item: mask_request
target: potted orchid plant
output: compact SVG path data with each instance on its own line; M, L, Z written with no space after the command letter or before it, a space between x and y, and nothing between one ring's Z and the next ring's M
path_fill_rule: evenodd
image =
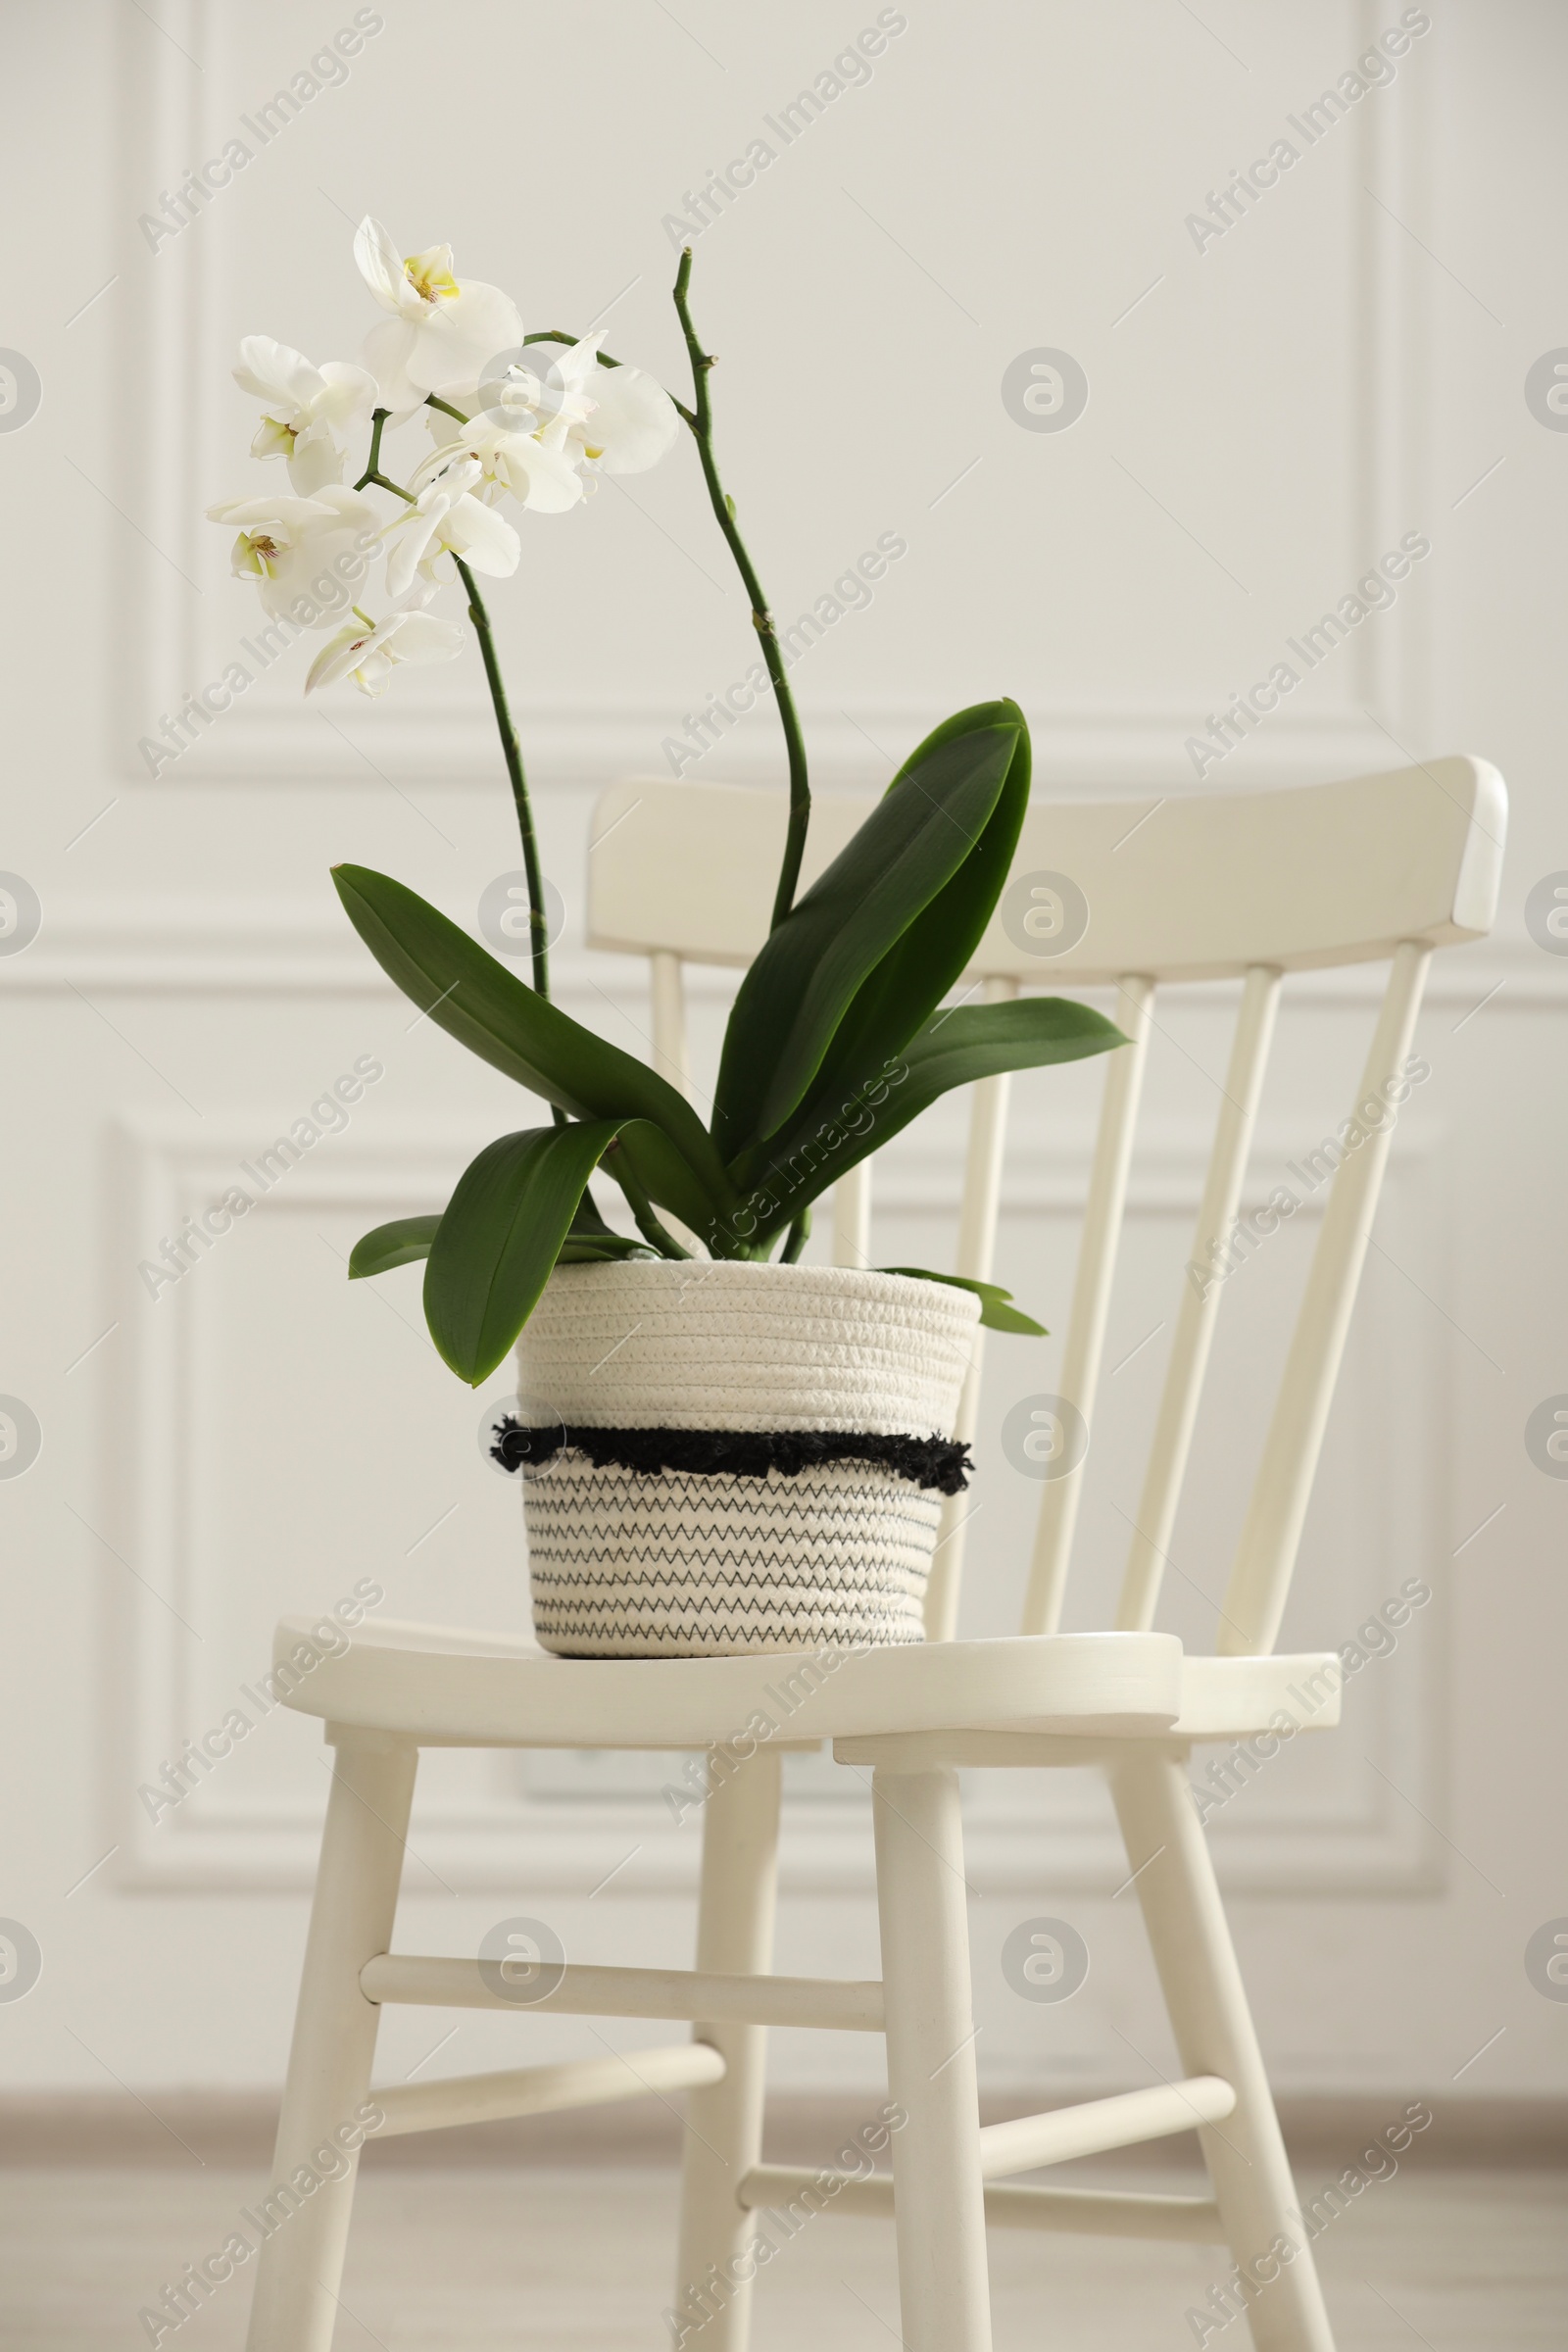
M550 1106L550 1120L499 1137L465 1171L444 1208L377 1227L353 1251L353 1279L423 1259L425 1319L444 1362L476 1387L516 1348L522 1404L498 1433L497 1458L523 1471L537 1624L546 1644L581 1654L640 1654L914 1638L940 1495L964 1483L967 1451L949 1438L976 1324L1039 1333L1000 1287L909 1270L802 1265L813 1200L944 1093L986 1075L1076 1059L1121 1045L1121 1032L1088 1006L1051 998L941 1010L985 929L1007 876L1029 793L1029 735L1018 706L1004 700L959 710L910 753L849 844L808 889L799 888L810 810L806 750L778 634L714 457L710 369L688 308L691 252L682 255L673 297L692 378L687 402L587 337L524 325L504 292L455 275L448 246L404 259L379 223L364 221L354 259L386 318L368 333L359 365L313 365L268 337L247 338L235 376L264 409L252 455L285 463L291 490L215 506L210 517L235 529L233 571L254 581L270 617L328 635L306 679L307 694L346 681L376 695L400 665L453 660L466 641L463 623L432 608L456 585L481 657L522 847L529 898L531 987L402 881L348 863L332 875L348 916L386 973L436 1025ZM479 580L510 577L522 560L518 519L581 508L602 473L638 472L665 457L685 428L748 601L784 734L790 808L769 936L739 985L709 1119L651 1066L587 1030L551 1002L545 895L525 772ZM596 1175L619 1189L636 1233L615 1231L592 1195ZM418 422L423 443L394 468L387 438Z

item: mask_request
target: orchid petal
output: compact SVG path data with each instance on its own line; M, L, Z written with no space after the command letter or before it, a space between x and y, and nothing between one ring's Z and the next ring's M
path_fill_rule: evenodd
M307 526L320 515L319 504L315 498L297 497L262 496L221 502L206 510L206 517L216 522L243 524L262 521L274 521L297 528Z
M318 399L317 415L334 424L347 423L376 405L378 390L377 380L368 371L345 363L327 361L319 370L324 388Z
M231 568L255 579L264 609L274 617L291 618L300 626L327 628L338 624L351 599L350 583L363 577L367 555L379 533L379 515L370 502L345 485L326 481L313 497L274 497L225 502L208 511L212 520L241 526L242 536L232 552Z
M324 424L316 422L294 436L290 447L286 451L290 483L296 491L308 497L340 483L345 461L343 453Z
M344 524L374 529L379 521L379 514L372 502L348 485L328 484L315 494L315 504L334 509Z
M263 460L280 455L286 458L291 455L294 443L293 428L280 422L275 418L265 415L251 445L250 454L255 458ZM296 484L306 496L309 491Z
M630 366L601 370L596 387L597 408L592 418L577 433L590 457L598 452L604 471L611 473L630 473L648 469L666 454L679 433L679 416L670 398L650 374Z
M520 561L520 542L514 527L502 516L470 495L462 496L440 532L444 544L474 569L496 578L512 576Z
M361 361L379 385L380 404L388 408L399 422L421 406L425 393L410 381L406 371L406 362L416 344L417 330L413 321L396 318L383 320L368 331L362 346Z
M407 520L399 519L396 536L389 547L386 577L387 591L393 598L401 598L414 583L416 573L435 537L443 510L422 512L411 511Z
M392 668L402 664L424 664L451 660L463 650L464 634L461 626L424 612L418 604L390 612L377 624L351 625L338 633L313 663L304 688L307 694L350 674L361 691L372 696L379 692Z
M252 336L242 339L239 348L241 365L233 370L234 378L248 392L267 403L302 412L323 388L322 376L301 353L267 336Z
M368 645L374 632L359 623L352 623L331 639L315 660L307 675L304 691L307 695L336 680L353 667L362 650Z
M418 324L415 346L405 363L409 379L426 393L461 376L473 381L500 353L521 343L521 319L513 301L499 289L478 281L464 281L457 297L433 307L425 306Z
M439 289L438 299L446 300L455 299L459 288L453 270L453 250L449 242L426 249L422 253L406 258L405 268L407 276L424 302L432 299L423 289L434 283Z
M416 611L403 615L391 658L398 663L428 664L453 659L462 653L466 639L461 625L427 612Z
M564 452L548 446L538 439L516 434L506 436L498 452L497 476L527 511L543 514L565 513L581 502L584 495L584 482Z
M402 316L406 310L406 297L411 297L416 306L418 299L409 285L404 262L385 227L368 215L357 229L354 241L354 259L373 296L386 309Z

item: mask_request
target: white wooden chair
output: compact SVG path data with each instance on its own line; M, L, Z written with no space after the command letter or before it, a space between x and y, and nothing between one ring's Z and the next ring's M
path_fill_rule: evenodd
M776 1744L716 1779L707 1806L694 1972L564 1965L532 2005L571 2013L692 2021L692 2039L653 2053L377 2090L389 2133L685 2088L691 2096L673 2306L698 2352L745 2352L754 2211L795 2197L817 2176L760 2164L765 2028L808 2025L885 2034L891 2096L906 2111L886 2178L847 2179L825 2209L896 2218L904 2340L910 2352L984 2352L990 2343L985 2224L1209 2241L1228 2247L1259 2352L1331 2352L1332 2339L1206 1845L1185 1778L1191 1742L1253 1737L1303 1678L1324 1696L1313 1723L1337 1720L1337 1659L1272 1655L1389 1147L1389 1116L1336 1172L1220 1619L1215 1655L1192 1656L1152 1627L1222 1287L1174 1274L1175 1335L1114 1630L1064 1637L1057 1629L1085 1464L1046 1484L1021 1635L964 1643L954 1639L963 1540L956 1504L927 1602L927 1645L855 1656L800 1695L790 1739L833 1739L839 1760L872 1768L882 1955L881 1983L821 1982L769 1975L780 1761ZM972 968L990 998L1110 983L1129 1045L1106 1057L1102 1118L1057 1392L1092 1424L1153 995L1161 981L1242 980L1241 1004L1192 1260L1233 1227L1284 973L1393 958L1358 1101L1375 1099L1407 1054L1431 950L1485 934L1494 911L1506 806L1501 778L1482 761L1452 758L1350 782L1254 796L1032 807L1014 868L1027 904L1018 946L998 914ZM779 1659L571 1662L504 1639L382 1623L315 1670L290 1702L323 1718L337 1754L272 2180L284 2182L367 2099L380 2003L507 2007L493 1964L389 1952L417 1751L428 1744L702 1749L744 1726ZM957 1768L1088 1763L1106 1769L1186 2080L986 2129L977 2123ZM590 875L590 941L652 956L657 1054L686 1086L681 963L744 964L764 937L783 810L771 795L661 780L618 785L600 802ZM353 2191L353 2157L261 2250L251 2352L328 2352ZM1002 2185L1010 2174L1196 2128L1209 2168L1211 2199ZM990 1275L1009 1081L976 1086L956 1271ZM835 1255L867 1262L868 1163L838 1188ZM813 810L808 875L843 846L863 805L826 800ZM1064 874L1088 903L1087 930L1058 947ZM974 1434L979 1356L966 1387L960 1435ZM309 1628L304 1618L278 1627L279 1660Z

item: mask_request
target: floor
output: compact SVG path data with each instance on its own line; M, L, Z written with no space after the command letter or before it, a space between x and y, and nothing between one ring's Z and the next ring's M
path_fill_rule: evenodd
M673 2175L648 2167L622 2171L380 2171L363 2180L334 2352L662 2352L674 2198ZM1568 2338L1568 2177L1561 2172L1415 2173L1372 2184L1316 2245L1342 2352L1558 2352ZM42 2171L8 2175L0 2207L0 2339L11 2352L129 2352L154 2338L140 2313L183 2268L220 2248L244 2205L265 2185L259 2177L215 2169L190 2179L170 2171ZM1189 2314L1224 2275L1219 2249L993 2232L991 2244L996 2352L1174 2352L1199 2340ZM827 2214L814 2217L765 2271L758 2292L753 2352L868 2352L900 2339L891 2230ZM250 2293L244 2269L196 2317L156 2340L200 2352L240 2352ZM1247 2352L1241 2321L1206 2341ZM1147 2185L1177 2187L1168 2170Z

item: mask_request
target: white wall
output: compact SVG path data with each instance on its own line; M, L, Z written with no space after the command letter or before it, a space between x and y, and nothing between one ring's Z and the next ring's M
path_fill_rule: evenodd
M871 790L932 717L1000 691L1025 704L1045 793L1194 788L1187 739L1407 531L1432 544L1402 588L1208 782L1250 790L1464 748L1497 760L1514 800L1497 939L1441 961L1419 1037L1434 1073L1403 1120L1285 1642L1336 1644L1410 1575L1435 1598L1351 1688L1340 1737L1290 1751L1213 1823L1268 2051L1284 2087L1495 2094L1546 2087L1559 2016L1526 1982L1525 1940L1560 1910L1561 1487L1525 1455L1527 1414L1568 1384L1561 1226L1560 963L1526 933L1526 895L1568 860L1555 750L1567 443L1526 408L1525 371L1568 336L1544 240L1564 200L1557 102L1568 29L1545 5L1438 6L1406 56L1227 233L1199 252L1185 218L1343 73L1399 9L915 6L874 69L787 148L762 127L877 12L804 0L788 11L385 1L383 30L183 233L151 251L137 220L354 13L166 0L151 13L89 5L12 18L8 338L39 370L42 408L0 442L10 531L5 864L38 892L42 932L1 967L9 1121L0 1387L37 1413L42 1456L1 1491L9 1814L0 1909L38 1937L43 1979L0 2017L0 2076L30 2086L256 2085L280 2075L324 1774L312 1723L279 1714L156 1828L135 1793L265 1666L271 1619L379 1578L387 1613L521 1628L527 1605L514 1495L479 1460L476 1409L422 1338L416 1273L349 1291L339 1260L367 1224L431 1203L516 1100L384 988L337 910L325 867L342 856L396 871L467 922L483 884L517 861L476 661L305 710L296 652L153 783L136 748L184 693L219 675L257 614L202 507L271 479L245 457L253 412L226 372L243 331L348 358L374 316L349 253L362 212L514 292L530 328L608 319L612 348L679 379L666 213L760 132L782 151L698 245L694 306L710 346L726 474L776 611L793 617L884 531L908 552L796 672L820 783ZM662 767L662 742L756 656L687 449L567 519L525 521L522 571L495 596L552 873L569 908L559 992L573 1013L633 1048L649 1022L641 975L580 950L581 880L593 792L617 771ZM660 1764L435 1758L423 1780L401 1941L463 1950L509 1911L544 1913L581 1958L685 1959L696 1835L659 1802ZM1140 2081L1167 2048L1102 1799L1075 1775L1042 1788L1000 1775L972 1792L979 2054L990 2080ZM1226 1044L1227 1007L1191 991L1162 1010L1107 1365L1170 1320ZM1297 1231L1232 1286L1177 1564L1210 1593L1223 1574L1307 1235ZM1002 1274L1059 1329L1100 1074L1020 1082ZM865 1791L817 1763L792 1805L783 1967L875 1970ZM1254 1182L1333 1127L1359 1065L1379 974L1290 989ZM247 1222L155 1302L137 1263L362 1054L385 1076ZM1055 1346L1011 1341L990 1357L967 1626L1008 1625L1033 1499L994 1439L1008 1403L1050 1383ZM1109 1382L1071 1622L1091 1623L1120 1561L1165 1335ZM936 1116L889 1155L877 1241L893 1262L948 1247L960 1131ZM1008 1929L1041 1912L1070 1917L1095 1952L1089 1985L1059 2010L1018 2002L997 1964ZM1021 430L1001 397L1008 364L1040 346L1069 350L1089 374L1088 413L1062 434ZM763 712L698 770L774 784L780 760ZM781 2078L825 2084L874 2056L803 2037L780 2045ZM430 2072L516 2048L514 2022L466 2018ZM446 2028L416 2013L388 2019L387 2072L405 2073ZM541 2056L602 2047L588 2024L535 2019L522 2031ZM1208 1626L1184 1585L1165 1621L1197 1642ZM723 992L703 993L698 1033L710 1068Z

